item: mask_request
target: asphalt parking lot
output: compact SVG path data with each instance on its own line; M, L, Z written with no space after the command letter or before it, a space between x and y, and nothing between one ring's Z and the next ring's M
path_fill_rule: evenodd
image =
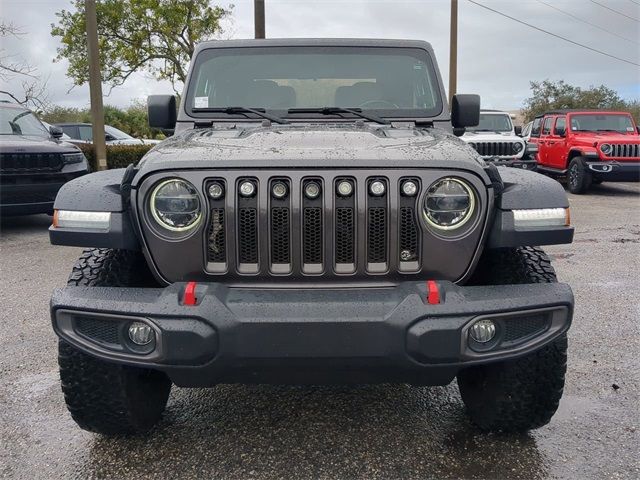
M51 217L4 218L1 225L0 264L0 478L40 478L349 478L384 479L407 478L640 478L640 194L640 184L602 184L585 196L570 196L576 235L573 245L548 247L561 281L571 283L577 300L573 326L569 333L569 363L565 393L559 411L549 425L524 436L480 435L466 418L457 387L417 388L401 385L350 387L312 387L222 386L207 390L173 389L163 422L145 438L107 438L81 431L66 412L58 380L56 339L49 325L48 302L52 288L62 286L80 249L49 246L47 230Z

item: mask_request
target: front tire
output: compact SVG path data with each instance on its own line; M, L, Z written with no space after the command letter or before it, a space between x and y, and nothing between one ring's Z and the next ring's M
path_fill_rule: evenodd
M583 194L588 190L592 183L592 175L587 169L587 168L582 157L576 157L570 162L567 174L567 183L569 191L574 194Z
M466 368L459 372L457 380L462 398L473 422L483 431L520 432L538 428L548 423L556 411L563 392L567 358L567 336L563 335L535 352L513 360ZM549 259L542 249L533 247L521 247L516 249L492 250L485 252L473 280L476 284L495 285L506 284L553 283L557 281L555 273Z
M158 422L166 406L172 383L165 374L154 370L108 363L86 354L60 339L58 359L62 389L67 407L74 420L82 429L107 435L132 434L146 432ZM140 252L106 249L85 250L73 269L67 285L76 286L139 287L155 286L153 278Z

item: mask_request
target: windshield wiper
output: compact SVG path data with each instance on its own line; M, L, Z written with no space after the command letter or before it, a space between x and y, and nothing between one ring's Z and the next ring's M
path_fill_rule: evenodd
M390 124L390 121L372 114L362 112L361 108L351 109L353 108L335 107L320 107L318 108L293 108L288 110L288 113L319 113L323 115L328 115L344 113L349 113L376 123L383 124Z
M237 106L229 107L219 107L197 108L192 109L195 112L202 112L234 114L241 114L252 113L276 123L283 124L291 123L287 120L272 114L266 113L263 108L259 109Z

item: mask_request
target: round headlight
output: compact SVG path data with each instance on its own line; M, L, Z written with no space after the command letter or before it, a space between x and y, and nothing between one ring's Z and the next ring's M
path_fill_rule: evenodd
M612 145L610 144L605 143L600 146L601 151L606 155L609 155L612 151Z
M513 152L517 154L523 150L523 145L519 142L514 142L512 145Z
M150 202L150 209L153 216L157 223L168 230L182 232L190 229L196 226L201 217L201 210L200 199L194 186L185 180L179 179L171 179L163 182L156 186L151 195Z
M424 202L424 216L427 222L432 226L441 230L452 230L460 227L471 218L475 205L475 198L472 189L464 181L454 178L444 178L433 183L428 190Z

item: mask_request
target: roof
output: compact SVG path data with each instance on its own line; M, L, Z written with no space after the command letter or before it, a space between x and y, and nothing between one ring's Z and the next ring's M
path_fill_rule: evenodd
M498 113L505 114L509 115L509 112L501 110L487 109L481 109L481 113Z
M426 41L416 40L388 39L345 38L270 38L268 39L249 39L227 40L213 40L200 43L196 48L196 52L203 49L214 48L255 47L266 47L264 46L276 47L329 46L352 47L387 47L420 48L432 51L432 45Z

